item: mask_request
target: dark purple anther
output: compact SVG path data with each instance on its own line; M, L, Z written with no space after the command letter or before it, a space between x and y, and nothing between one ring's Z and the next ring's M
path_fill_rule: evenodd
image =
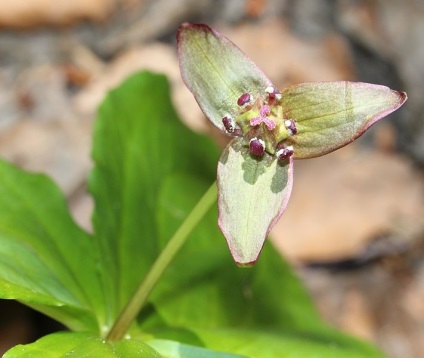
M235 129L235 123L233 119L227 116L225 116L222 120L222 122L225 128L228 133L233 133Z
M252 154L256 156L262 156L264 153L265 149L265 145L264 141L255 137L256 138L251 139L249 143L249 149Z
M293 120L291 119L286 119L284 122L284 124L286 128L289 132L289 135L295 135L297 133L297 129L295 124Z
M240 106L244 106L249 103L250 103L251 99L251 95L249 93L245 93L240 96L241 97L237 100L237 104Z
M283 97L282 96L281 94L276 88L272 87L268 87L267 86L266 91L268 94L268 99L272 101L276 99L279 100Z
M292 146L288 146L280 149L276 152L276 156L277 156L279 160L283 160L287 159L293 155L294 153L293 147Z

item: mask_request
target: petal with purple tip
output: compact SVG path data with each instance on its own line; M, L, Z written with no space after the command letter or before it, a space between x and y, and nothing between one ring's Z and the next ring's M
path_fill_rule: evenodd
M248 148L244 146L242 138L235 138L225 149L218 164L218 197L219 217L218 224L226 239L234 260L240 265L251 265L257 260L267 235L284 211L291 193L293 174L292 160L280 161L266 153L260 158L251 156Z
M392 90L384 86L365 83L343 82L314 82L310 83L304 83L286 88L282 93L282 102L284 117L293 119L298 133L288 139L289 144L294 145L294 158L310 158L320 156L333 151L351 142L363 134L375 122L399 108L407 99L406 93Z
M271 82L257 66L236 46L221 34L206 25L185 23L179 27L177 38L179 63L183 80L195 98L204 113L214 125L224 131L222 118L228 114L235 118L239 113L238 101L242 95L248 94L253 98L264 96L266 88L272 86Z

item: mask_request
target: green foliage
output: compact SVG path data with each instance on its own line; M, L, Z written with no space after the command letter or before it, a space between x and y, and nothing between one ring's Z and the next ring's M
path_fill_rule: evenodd
M95 202L93 218L95 237L101 269L103 284L108 313L108 327L115 320L118 314L133 293L159 253L157 226L155 221L157 206L158 194L163 182L168 175L176 171L190 172L213 181L215 174L214 164L219 154L212 142L208 139L195 134L181 124L170 101L168 87L165 77L144 73L129 79L118 89L110 93L100 108L94 133L93 156L95 167L90 177L89 186Z
M0 160L0 298L16 299L58 320L72 329L96 331L103 319L102 311L104 307L103 295L98 283L99 279L95 261L95 251L92 238L72 221L62 194L54 183L48 178L42 175L29 174Z
M18 345L7 352L3 358L15 358L13 357L28 358L36 357L51 358L65 357L74 358L91 358L95 357L110 358L135 357L158 358L162 356L143 341L125 340L114 342L106 341L97 336L88 333L62 332L49 335L42 338L33 344L25 345Z
M191 132L180 123L170 102L168 86L165 77L144 72L135 75L109 94L101 107L95 128L93 153L95 167L90 177L90 189L95 201L93 236L80 229L71 219L62 194L49 179L41 175L26 173L0 161L0 297L10 299L16 299L60 321L73 331L49 335L29 345L17 346L6 353L5 358L38 357L166 357L170 358L211 357L231 358L240 356L251 357L376 357L380 355L374 348L333 331L321 322L308 296L289 267L269 244L265 246L261 261L252 269L237 268L216 225L217 211L214 207L194 231L151 295L148 306L144 307L126 339L113 342L104 339L120 311L127 302L166 243L213 180L219 153L210 140Z

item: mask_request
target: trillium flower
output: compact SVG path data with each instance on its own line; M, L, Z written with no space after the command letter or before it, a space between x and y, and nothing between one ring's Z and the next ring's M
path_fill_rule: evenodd
M280 92L257 66L237 47L220 33L206 25L185 23L180 26L177 37L179 62L182 78L208 119L220 130L233 138L222 153L217 170L219 226L226 239L234 260L240 265L251 265L257 260L268 233L284 212L290 196L293 182L293 159L313 158L329 153L355 140L377 121L400 107L407 99L406 93L392 90L384 86L365 83L344 82L311 82L290 86Z

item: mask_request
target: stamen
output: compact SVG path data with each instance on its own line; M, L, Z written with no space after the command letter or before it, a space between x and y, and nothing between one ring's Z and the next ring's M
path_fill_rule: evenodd
M237 104L242 107L248 104L250 104L251 100L252 99L250 94L249 93L245 93L240 96L241 97L237 100Z
M283 160L287 159L293 155L294 153L294 151L293 146L289 146L279 149L276 153L276 155L279 160Z
M225 128L228 133L233 133L235 129L235 122L231 117L227 116L225 116L222 120L222 122Z
M268 94L269 101L270 100L275 100L273 99L281 100L282 96L280 92L275 88L271 86L269 88L268 86L265 90Z
M264 154L265 148L265 142L262 140L255 137L256 138L252 138L249 143L249 149L252 154L256 156L261 156Z
M292 136L296 134L297 133L297 129L294 120L290 119L286 119L284 122L284 124L289 133L290 136Z

